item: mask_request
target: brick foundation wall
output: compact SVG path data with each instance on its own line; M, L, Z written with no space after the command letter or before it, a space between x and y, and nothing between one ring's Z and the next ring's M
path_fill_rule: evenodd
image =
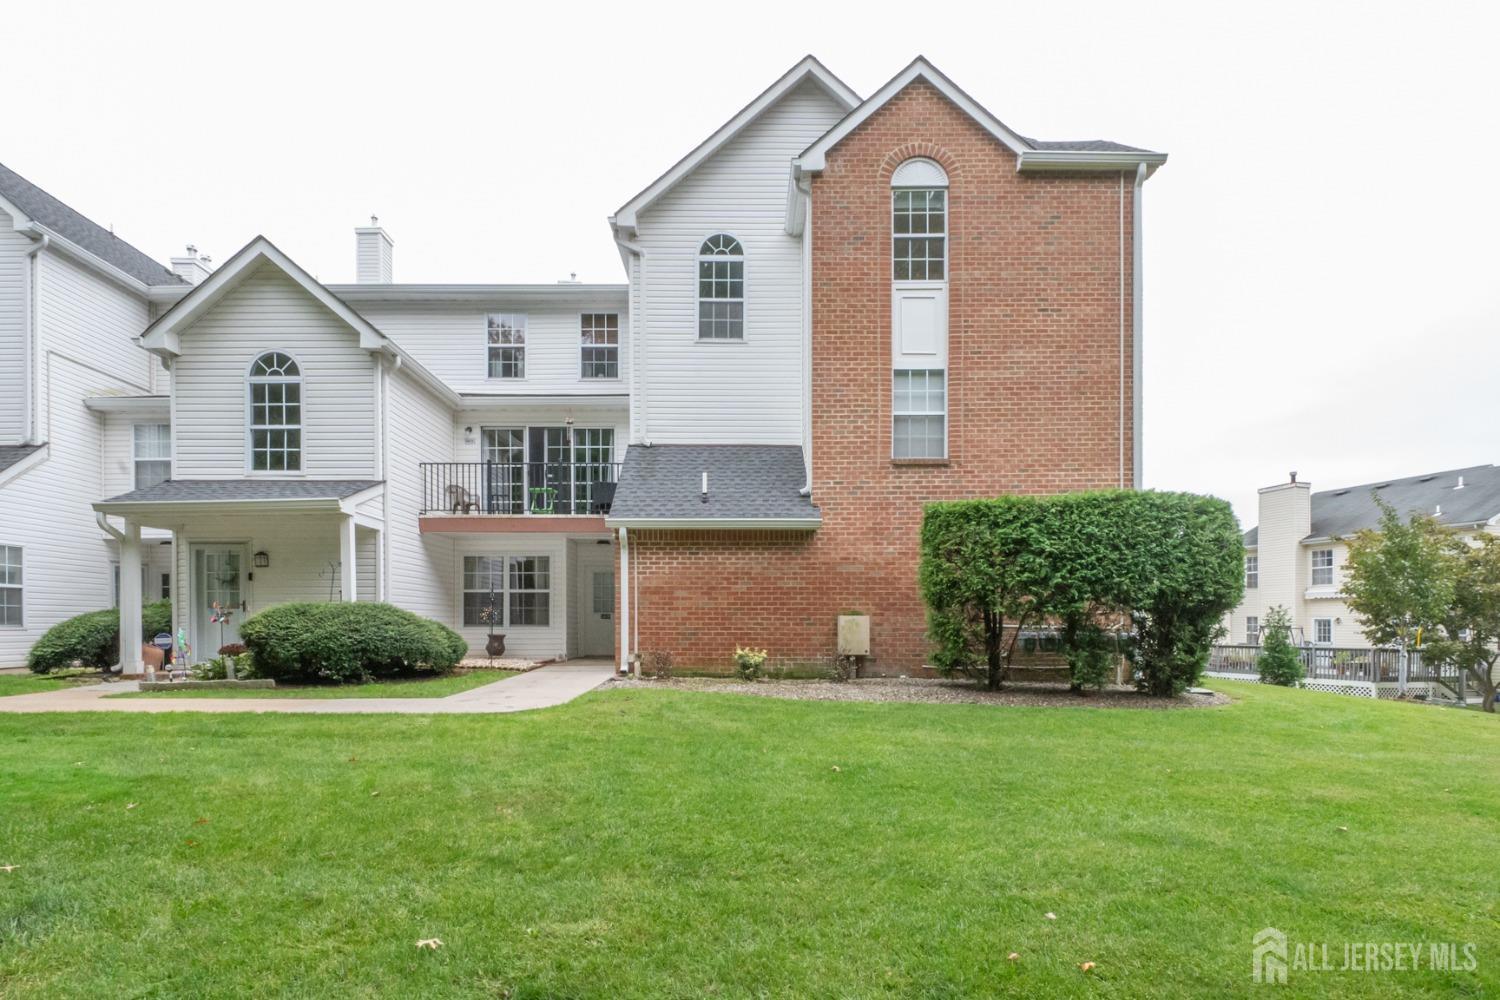
M835 616L854 609L871 615L872 673L909 672L925 663L929 650L917 577L922 506L933 500L1127 486L1132 482L1130 249L1132 178L1117 174L1018 174L1014 155L923 81L913 83L830 152L826 170L812 181L812 496L825 523L815 534L640 532L631 535L632 574L639 574L639 650L670 652L678 666L728 668L735 644L766 646L779 663L825 662L835 653ZM891 173L911 156L930 156L949 174L949 459L901 463L891 460Z

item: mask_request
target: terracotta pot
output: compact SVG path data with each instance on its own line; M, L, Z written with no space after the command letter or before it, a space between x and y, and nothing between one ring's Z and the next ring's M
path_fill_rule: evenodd
M491 657L499 657L504 655L505 651L505 636L502 634L490 634L486 646L486 652Z

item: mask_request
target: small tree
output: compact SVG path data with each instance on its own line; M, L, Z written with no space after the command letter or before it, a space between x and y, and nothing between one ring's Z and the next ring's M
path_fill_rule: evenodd
M1298 650L1291 643L1290 636L1292 624L1290 614L1284 607L1275 606L1266 613L1262 628L1262 648L1258 663L1260 679L1264 683L1291 687L1296 686L1303 680L1304 672Z
M1414 513L1405 523L1390 504L1375 496L1380 511L1379 528L1360 531L1349 540L1344 589L1348 606L1361 618L1364 634L1374 645L1413 648L1419 630L1434 634L1447 616L1453 599L1455 565L1451 557L1452 537L1430 516Z
M1447 555L1452 591L1451 599L1436 638L1424 646L1423 654L1428 663L1452 665L1462 671L1481 693L1483 711L1495 712L1497 699L1496 663L1500 656L1500 538L1483 534L1472 543L1456 538L1450 540Z

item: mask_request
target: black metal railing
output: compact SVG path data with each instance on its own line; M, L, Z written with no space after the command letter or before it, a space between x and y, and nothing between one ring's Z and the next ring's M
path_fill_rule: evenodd
M422 513L518 515L550 516L604 514L610 511L621 463L603 462L543 463L459 462L455 463L420 463L423 488Z

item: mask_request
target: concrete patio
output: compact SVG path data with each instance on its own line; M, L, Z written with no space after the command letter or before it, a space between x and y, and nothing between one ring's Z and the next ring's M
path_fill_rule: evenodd
M206 712L210 713L261 712L334 714L494 714L545 708L563 704L603 684L615 673L612 661L601 659L582 659L549 665L489 684L442 698L361 698L333 699L259 698L112 698L108 696L139 690L135 682L112 682L61 690L0 698L0 712L25 713L62 712Z

